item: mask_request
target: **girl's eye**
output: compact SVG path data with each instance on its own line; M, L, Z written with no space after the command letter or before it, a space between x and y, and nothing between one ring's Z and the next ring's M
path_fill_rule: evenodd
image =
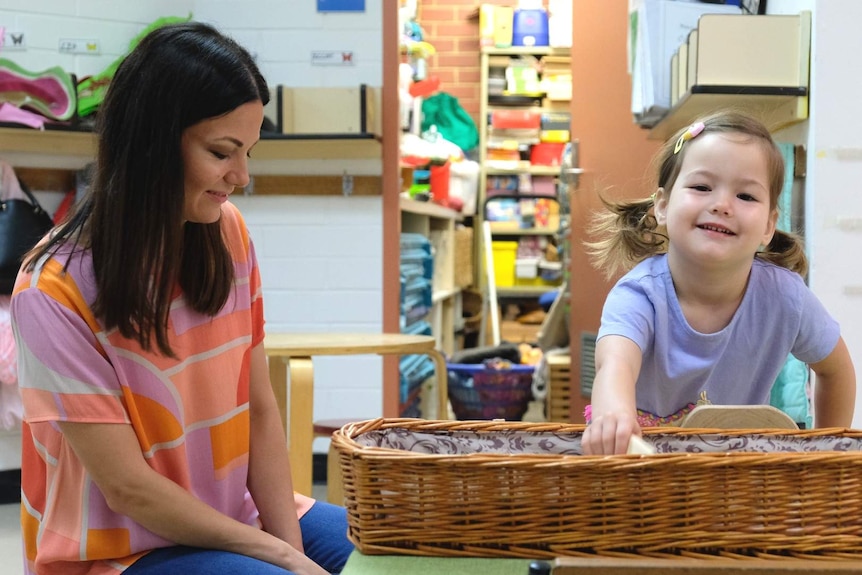
M698 191L702 191L704 192L709 191L709 187L705 185L692 185L691 188Z
M746 193L741 193L736 196L740 199L747 202L752 201L757 201L757 200L753 195Z
M226 159L228 156L227 154L223 154L219 152L215 151L212 151L213 156L220 160Z

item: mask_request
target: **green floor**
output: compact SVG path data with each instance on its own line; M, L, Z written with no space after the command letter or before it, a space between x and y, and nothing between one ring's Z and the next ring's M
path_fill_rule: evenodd
M527 575L531 560L525 559L459 558L447 557L428 557L381 555L364 555L354 550L347 563L342 575L507 575Z

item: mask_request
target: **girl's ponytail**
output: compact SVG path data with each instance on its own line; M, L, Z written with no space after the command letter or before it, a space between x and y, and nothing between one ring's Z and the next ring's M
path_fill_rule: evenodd
M807 274L808 268L808 264L803 241L799 235L781 231L776 229L772 239L764 251L758 252L757 256L772 263L788 269L797 273L804 278Z
M658 230L658 224L651 211L654 205L654 197L638 200L615 203L599 196L607 210L595 214L588 231L590 235L597 237L596 241L584 242L585 248L593 266L599 270L609 279L618 273L626 271L649 256L666 251L666 236Z

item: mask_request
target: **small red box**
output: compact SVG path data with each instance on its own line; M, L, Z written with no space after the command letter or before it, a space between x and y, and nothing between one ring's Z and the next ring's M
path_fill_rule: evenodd
M541 114L525 110L494 110L491 115L491 127L501 129L539 129L541 126Z
M544 143L535 144L531 147L530 158L531 165L558 166L561 164L561 157L566 143Z

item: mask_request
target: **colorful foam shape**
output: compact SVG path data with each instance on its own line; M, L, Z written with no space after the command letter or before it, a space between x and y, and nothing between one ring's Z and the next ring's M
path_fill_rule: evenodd
M71 75L60 67L56 66L39 72L32 72L7 59L0 58L0 101L9 102L19 107L31 109L51 119L64 121L72 118L76 110L76 89Z

